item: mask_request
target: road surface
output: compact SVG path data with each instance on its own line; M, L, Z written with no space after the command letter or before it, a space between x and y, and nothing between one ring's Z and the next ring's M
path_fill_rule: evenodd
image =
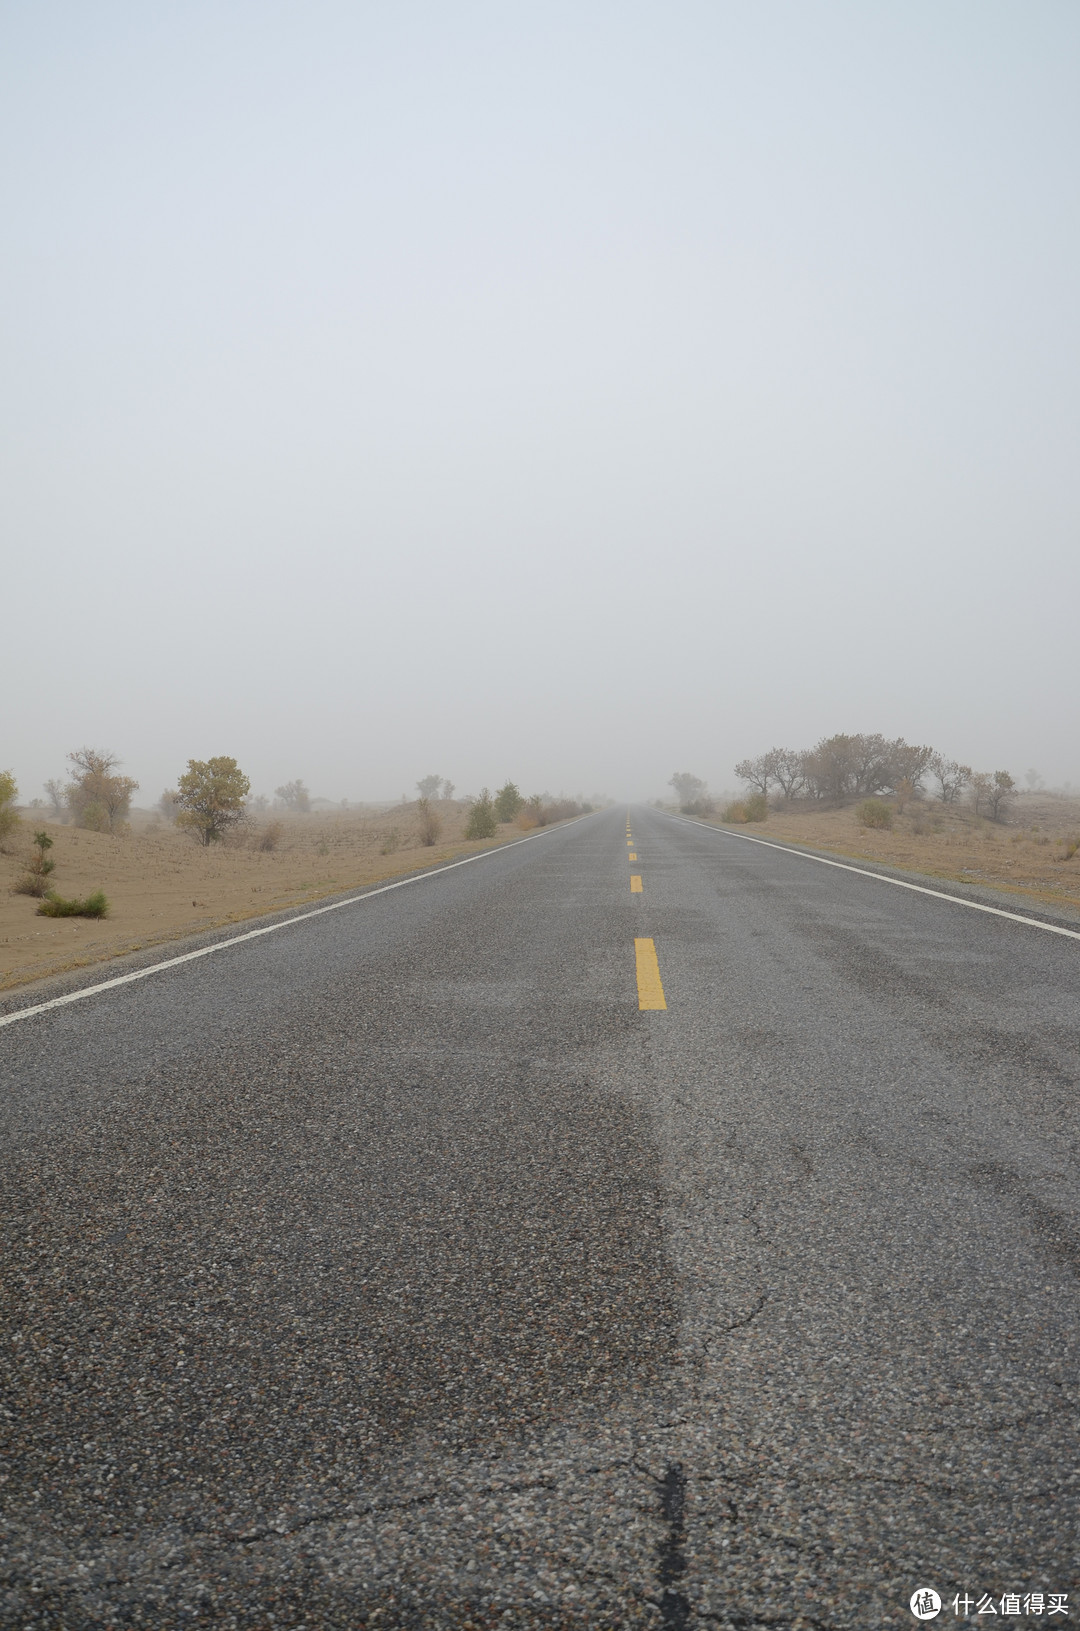
M0 1028L5 1444L0 1625L25 1628L233 1626L790 1628L912 1626L911 1592L932 1587L945 1602L938 1624L1011 1623L1069 1625L1080 1615L1078 1488L1080 943L646 809L606 811L406 886Z

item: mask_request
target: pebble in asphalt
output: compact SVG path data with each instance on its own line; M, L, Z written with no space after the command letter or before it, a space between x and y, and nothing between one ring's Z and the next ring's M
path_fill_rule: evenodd
M643 894L630 897L621 814L610 812L450 874L5 1030L4 1297L7 1448L0 1623L16 1626L856 1626L913 1624L906 1599L917 1584L953 1592L1076 1591L1077 947L845 876L645 812L634 812ZM670 1007L637 1012L631 943L642 932L656 938Z

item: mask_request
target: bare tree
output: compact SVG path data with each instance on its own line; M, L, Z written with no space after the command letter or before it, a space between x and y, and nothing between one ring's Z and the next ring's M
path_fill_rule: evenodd
M44 790L50 802L50 812L54 820L59 821L65 820L67 815L65 800L64 786L57 777L44 782Z
M925 745L908 744L902 737L888 744L887 759L887 786L897 790L901 782L909 782L912 796L919 796L923 781L934 757L934 749Z
M890 745L881 733L866 734L857 733L849 737L853 782L852 791L857 798L871 798L890 784Z
M707 786L704 781L689 773L674 773L670 779L670 784L676 793L680 806L684 813L692 813L707 801Z
M1005 820L1011 800L1015 792L1016 784L1010 773L1004 770L997 770L993 774L974 778L980 784L979 791L981 801L991 820L996 822Z
M777 759L784 750L774 748L754 759L746 758L735 765L735 774L757 790L763 797L767 797L770 786L777 781Z
M302 780L298 779L275 789L275 794L277 798L286 809L295 814L310 813L310 794Z
M69 754L68 758L75 770L72 779L65 788L65 800L79 826L101 831L114 831L126 818L130 810L131 797L139 785L134 779L116 774L116 768L122 761L114 754L86 747Z
M788 749L775 748L771 752L773 756L772 773L783 794L785 801L790 802L804 784L804 753Z
M928 761L928 769L938 784L938 797L942 803L951 803L956 801L962 791L973 780L971 767L946 758L940 753L934 752Z
M845 734L838 734L822 740L804 756L804 773L810 789L819 799L828 800L838 805L854 795L860 761L858 738Z

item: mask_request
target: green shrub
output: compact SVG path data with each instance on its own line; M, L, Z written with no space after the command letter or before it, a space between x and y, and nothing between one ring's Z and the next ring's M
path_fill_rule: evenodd
M513 821L526 802L516 785L512 781L508 781L498 792L495 797L494 806L496 817L499 823L508 823Z
M466 839L474 840L494 837L497 832L497 821L495 811L489 790L485 787L472 805L465 833Z
M17 784L11 771L0 771L0 850L4 838L16 829L19 823L19 816L15 806L18 792Z
M890 829L893 825L893 811L891 807L879 800L871 798L863 801L856 807L856 817L863 827L876 829Z
M79 813L78 824L86 830L102 833L108 832L110 827L109 812L104 804L96 800L92 800L82 806Z
M108 913L108 904L103 891L99 890L89 895L85 900L67 899L54 895L47 896L38 908L38 915L50 917L73 917L104 918Z

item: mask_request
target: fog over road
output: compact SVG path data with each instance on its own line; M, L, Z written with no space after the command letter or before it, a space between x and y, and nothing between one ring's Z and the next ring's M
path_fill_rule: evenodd
M930 1585L951 1605L1006 1594L1071 1593L1069 1624L1077 1617L1078 1483L1080 944L645 809L606 811L403 888L0 1029L5 1447L0 1625L18 1627L194 1626L853 1627L913 1625L909 1594Z

